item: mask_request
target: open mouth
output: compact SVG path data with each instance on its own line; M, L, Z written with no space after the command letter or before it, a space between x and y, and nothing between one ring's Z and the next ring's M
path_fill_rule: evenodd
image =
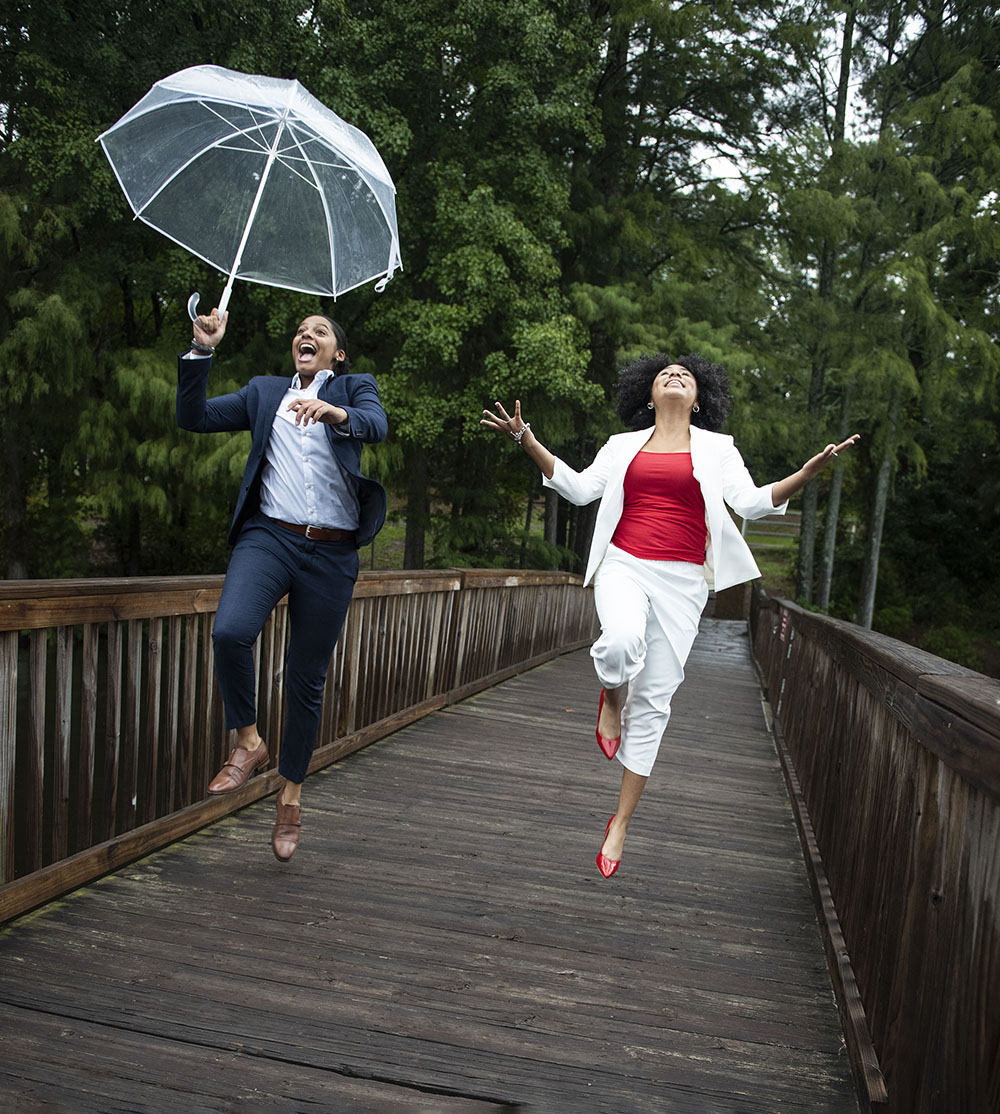
M306 358L314 356L317 354L317 348L310 342L303 342L299 345L298 352L298 358Z

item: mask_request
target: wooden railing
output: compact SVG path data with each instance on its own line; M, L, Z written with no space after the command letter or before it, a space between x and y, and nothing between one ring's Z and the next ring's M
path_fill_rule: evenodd
M871 1109L901 1114L983 1114L1000 1111L1000 683L889 638L755 593L751 605L753 649L762 676L826 932L830 965L862 1097Z
M230 797L205 799L205 786L231 747L213 671L211 628L223 581L216 577L0 582L0 922L212 821L274 790L284 702L283 662L288 610L280 604L257 642L259 726L272 751L271 771ZM591 596L578 577L562 573L445 570L414 573L362 573L330 667L312 771L422 716L555 655L591 642L597 628Z

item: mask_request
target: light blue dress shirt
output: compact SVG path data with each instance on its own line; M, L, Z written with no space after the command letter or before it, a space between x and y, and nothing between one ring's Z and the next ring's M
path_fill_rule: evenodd
M266 516L291 523L349 530L358 529L360 510L358 496L353 479L342 470L331 449L325 424L318 423L295 425L296 412L287 409L294 400L317 398L320 387L334 373L329 370L319 371L307 388L302 388L297 372L277 409L265 456L261 479L260 511ZM343 430L332 427L336 435L349 436L349 428L346 424Z

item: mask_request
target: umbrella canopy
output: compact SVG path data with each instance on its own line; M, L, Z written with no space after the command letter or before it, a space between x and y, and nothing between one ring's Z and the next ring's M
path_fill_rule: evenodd
M401 267L393 182L371 139L324 106L297 82L244 74L215 66L195 66L161 80L99 139L136 217L230 276L218 308L224 311L235 277L312 294L338 295L376 278L381 286Z

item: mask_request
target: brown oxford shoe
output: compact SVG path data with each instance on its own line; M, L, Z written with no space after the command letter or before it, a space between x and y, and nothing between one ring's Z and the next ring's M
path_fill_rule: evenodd
M272 847L275 857L282 862L286 862L290 860L298 846L301 827L301 809L299 805L285 805L282 800L282 795L280 791L277 797L277 816L272 835Z
M266 767L269 757L266 745L262 740L257 749L251 752L242 746L235 747L228 759L208 787L208 793L215 795L229 793L241 788L254 773Z

